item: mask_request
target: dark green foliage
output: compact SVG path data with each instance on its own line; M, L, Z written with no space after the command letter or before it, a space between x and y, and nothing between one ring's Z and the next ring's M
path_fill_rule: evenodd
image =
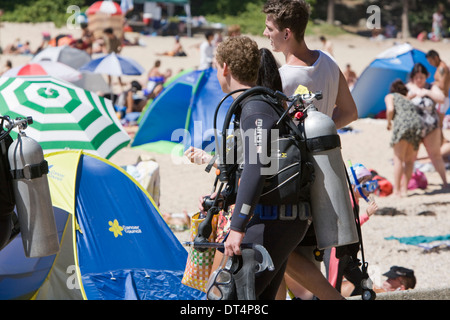
M53 21L57 27L64 25L69 17L71 16L72 12L67 13L67 8L72 5L76 5L80 8L81 12L86 9L86 1L82 0L30 0L26 1L9 1L4 6L2 5L5 12L2 18L3 21L22 22L34 22L32 23Z
M206 16L210 22L220 22L227 25L234 24L240 24L244 33L261 34L263 30L265 17L261 10L265 0L190 0L192 16ZM70 5L77 5L83 13L95 0L26 0L10 1L0 1L0 9L4 9L4 15L0 18L4 21L21 22L38 22L53 21L56 26L63 26L72 13L65 13ZM362 19L367 18L366 8L370 5L378 5L381 9L382 25L392 20L400 29L401 25L400 18L403 10L402 1L380 0L348 0L345 5L341 1L336 1L335 12L335 18L344 24L355 25ZM440 2L446 6L446 12L450 11L450 2L443 0L410 0L409 21L411 32L414 36L422 30L431 31L432 15ZM318 19L326 21L327 0L307 0L312 9L312 19Z

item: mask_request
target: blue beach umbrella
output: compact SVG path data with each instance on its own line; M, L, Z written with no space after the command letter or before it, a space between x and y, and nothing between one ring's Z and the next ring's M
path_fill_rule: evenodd
M95 73L105 74L113 76L130 75L140 75L144 73L145 69L133 59L124 57L115 53L111 53L90 61L79 69L81 71L89 71Z

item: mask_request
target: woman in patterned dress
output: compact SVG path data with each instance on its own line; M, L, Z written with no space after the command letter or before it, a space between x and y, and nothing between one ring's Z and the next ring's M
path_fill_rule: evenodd
M385 97L385 101L387 110L387 129L392 131L391 143L389 144L393 147L394 155L394 174L393 193L397 196L405 196L407 192L407 187L408 183L411 178L420 143L421 143L422 123L420 115L417 113L415 105L407 98L408 91L404 83L400 80L397 80L392 83L389 94Z

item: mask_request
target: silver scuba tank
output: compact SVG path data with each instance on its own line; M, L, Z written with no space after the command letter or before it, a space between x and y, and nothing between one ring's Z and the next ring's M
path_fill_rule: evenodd
M355 218L350 200L350 195L346 175L345 168L340 149L340 141L335 124L331 118L322 112L319 112L315 106L311 104L306 110L307 115L304 121L305 135L315 171L315 179L311 188L311 208L318 249L323 249L355 243L359 241Z
M19 220L21 235L23 242L24 249L26 257L41 257L56 254L59 250L59 243L47 176L48 170L47 162L44 160L43 151L40 145L33 139L27 136L24 132L20 132L17 138L11 145L8 151L8 155L13 181L13 189L16 202L16 208Z

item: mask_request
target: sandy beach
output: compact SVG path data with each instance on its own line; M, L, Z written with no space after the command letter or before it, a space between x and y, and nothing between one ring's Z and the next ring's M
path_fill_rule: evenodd
M394 265L414 269L417 280L416 289L428 289L450 287L450 278L446 273L450 265L450 251L448 247L440 248L427 252L415 245L402 244L397 240L387 240L388 237L441 236L448 235L450 230L450 193L441 191L441 181L436 171L425 172L428 182L427 190L413 189L405 198L383 197L374 197L380 208L394 208L403 214L394 216L374 215L362 228L365 257L369 265L372 280L378 285L386 279L381 275ZM125 148L112 157L111 161L119 165L134 164L141 153L150 154L160 164L161 187L160 211L175 213L185 211L192 213L196 211L199 196L210 193L213 185L214 176L205 172L204 167L188 163L176 164L171 155L145 152L136 149ZM386 120L360 119L350 125L351 131L341 135L343 159L362 163L367 167L375 170L389 181L393 181L393 152L389 145L391 134L386 128ZM144 36L134 33L127 33L126 36L130 41L139 36L142 46L125 46L121 53L136 60L148 71L157 59L161 60L161 71L169 68L176 72L181 69L194 68L199 64L199 53L196 45L201 43L204 38L201 34L191 38L182 37L181 42L188 57L179 57L157 56L158 53L170 50L174 42L174 37L158 37ZM379 42L356 36L346 35L329 39L333 42L335 59L343 70L348 62L358 75L375 59L376 55L391 47L396 40L391 39ZM0 40L3 48L18 37L23 42L29 40L32 48L37 48L42 38L42 32L46 31L55 36L60 33L71 33L75 38L81 34L81 30L55 29L52 23L28 24L3 23L0 32ZM421 42L410 38L410 43L416 48L426 52L429 48L437 50L445 61L450 62L450 47L447 43ZM27 63L32 56L0 55L1 68L9 58L15 67ZM319 38L308 38L307 42L311 49L322 49ZM253 37L261 47L270 47L269 41L262 37ZM126 82L146 79L144 75L140 77L123 77ZM426 153L422 145L418 155L425 157ZM187 233L175 233L181 239L186 239ZM278 61L283 64L284 58L281 54L276 54ZM450 140L450 130L445 130L444 136ZM433 215L417 215L425 211L431 211ZM450 171L447 169L447 178L450 182ZM365 204L361 202L361 210L365 210Z

